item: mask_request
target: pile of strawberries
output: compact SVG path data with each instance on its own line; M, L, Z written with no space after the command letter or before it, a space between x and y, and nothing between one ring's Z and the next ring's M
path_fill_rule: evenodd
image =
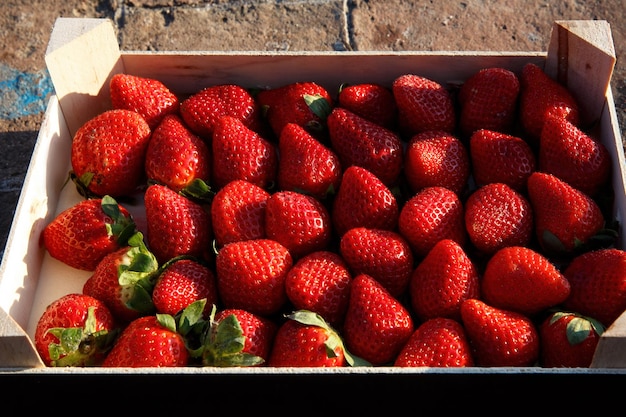
M415 74L399 75L389 87L375 84L344 85L335 93L314 82L301 82L255 91L231 84L210 86L187 97L178 97L160 81L123 74L112 76L110 87L111 109L86 122L73 137L70 176L84 199L52 220L43 231L42 240L50 256L74 268L92 272L80 293L69 294L53 302L40 317L35 336L36 349L47 366L163 367L168 366L390 366L417 367L510 366L589 367L601 333L626 309L626 252L615 247L618 236L612 214L611 159L605 146L592 134L593 126L581 126L579 106L569 91L529 62L518 75L504 68L484 68L460 85L447 86ZM124 202L143 197L146 223L139 227Z

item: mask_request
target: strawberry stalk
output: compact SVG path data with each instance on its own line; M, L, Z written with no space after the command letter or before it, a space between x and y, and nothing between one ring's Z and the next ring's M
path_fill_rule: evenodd
M95 307L89 307L84 327L58 328L50 328L48 331L58 338L59 343L51 343L48 347L52 366L59 367L73 366L77 364L85 364L85 366L97 366L96 359L101 354L107 351L111 348L118 333L117 331L110 332L106 330L97 331L96 326Z
M205 203L210 204L215 193L206 182L200 179L194 179L191 183L180 191L181 194L186 197L201 204Z
M116 200L112 197L107 195L102 198L101 206L104 213L112 219L113 223L107 223L106 226L109 236L114 236L117 242L120 247L127 245L129 239L136 231L136 225L132 218L127 217L123 215Z
M123 263L119 266L118 277L120 286L126 289L127 304L129 308L142 312L152 312L154 308L152 301L151 294L154 284L154 278L159 269L158 261L154 255L150 252L146 246L141 232L135 232L128 240L129 249L127 253L129 263Z
M572 315L576 316L567 324L566 331L567 339L571 345L575 345L581 343L588 338L589 334L594 330L600 337L606 328L597 320L587 316L585 316L575 312L561 311L557 311L552 316L550 320L550 324L553 324L565 316Z
M335 348L339 347L343 350L345 359L348 364L353 367L360 366L372 366L369 362L350 353L345 346L338 332L331 326L318 314L308 310L297 310L286 316L285 317L303 324L321 327L327 332L329 336L325 343L327 354L329 358L337 357L336 356Z
M225 317L218 323L215 320L216 308L214 304L208 324L202 337L202 344L200 348L192 352L192 357L200 357L203 366L231 367L243 367L254 366L262 364L264 360L260 357L243 351L245 346L246 339L239 321L235 315L231 314Z

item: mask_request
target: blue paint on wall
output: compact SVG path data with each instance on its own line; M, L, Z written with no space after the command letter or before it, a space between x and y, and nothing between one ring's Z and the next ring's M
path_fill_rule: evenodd
M20 117L38 114L44 112L49 98L53 91L53 86L50 77L46 70L31 73L19 71L0 62L0 118L5 119L15 119Z

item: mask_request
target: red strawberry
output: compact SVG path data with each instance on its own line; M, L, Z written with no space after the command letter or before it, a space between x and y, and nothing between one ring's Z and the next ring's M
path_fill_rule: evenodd
M259 108L251 93L239 85L229 84L221 84L207 87L190 96L180 103L180 114L186 124L192 132L201 137L209 143L217 122L223 116L229 116L237 119L246 127L256 132L261 131L261 121Z
M161 264L177 256L184 255L195 256L210 262L213 258L211 250L211 242L213 237L210 212L202 205L163 185L153 184L146 189L144 200L145 204L147 229L147 240L148 246Z
M586 243L604 227L603 215L598 205L592 198L553 175L541 172L535 172L528 177L528 192L534 215L536 235L543 249L550 252L570 252Z
M347 85L341 86L337 99L338 106L346 109L364 118L389 129L395 129L397 116L397 106L391 90L379 84L373 83L360 83L362 84Z
M601 142L588 135L566 119L555 116L548 116L545 120L541 134L539 149L539 170L555 175L569 184L591 196L595 195L603 185L608 183L611 171L611 161L609 152Z
M212 139L213 175L213 182L218 190L229 182L237 179L249 181L263 188L267 188L276 180L278 165L277 145L264 138L259 134L245 125L241 120L231 116L224 116L215 122Z
M123 323L127 323L137 318L154 312L154 306L152 302L151 295L154 284L152 276L158 269L158 263L153 254L146 248L141 233L137 233L129 239L129 245L105 256L84 284L82 292L104 302L117 320Z
M392 90L398 109L398 122L402 133L409 137L421 132L432 130L439 130L450 132L454 130L456 123L456 118L453 101L449 91L444 86L433 80L413 74L405 74L396 78L392 84Z
M152 291L152 300L157 313L169 314L174 316L196 301L206 299L205 312L207 318L213 306L218 304L218 297L216 279L213 271L203 264L193 259L183 258L176 258L162 266Z
M569 368L580 367L590 367L599 340L604 330L604 326L595 320L573 312L557 311L549 315L541 324L539 329L541 341L540 362L543 367L565 367Z
M506 184L518 191L525 191L528 176L536 170L536 158L530 145L522 138L490 130L478 130L470 137L469 146L473 178L477 186L498 182Z
M367 169L356 166L350 166L343 173L341 185L333 202L331 215L335 231L340 236L353 227L364 227L391 230L397 226L399 211L399 205L392 191L375 175Z
M154 130L146 151L145 164L146 175L148 179L168 186L175 191L180 191L189 186L197 179L202 180L208 184L210 180L211 168L211 158L210 151L206 143L187 128L180 117L176 115L167 115Z
M423 322L415 331L405 345L394 362L394 366L403 367L469 367L474 366L471 348L464 329L458 321L448 318L438 317Z
M112 76L110 83L110 94L112 107L115 109L125 109L134 111L142 115L152 130L154 129L167 114L177 114L180 105L178 97L164 84L160 80L121 73Z
M404 159L404 173L411 190L415 193L426 187L435 186L440 186L448 188L458 194L462 192L466 186L470 173L470 160L468 151L460 140L451 134L443 131L426 131L415 135L411 138L406 149Z
M338 106L329 115L327 121L330 140L333 148L340 160L343 167L348 167L354 165L366 168L379 178L385 185L392 186L397 182L401 169L403 158L402 141L396 133Z
M401 296L408 287L409 279L413 269L413 255L407 241L396 231L359 227L349 229L340 239L340 251L341 255L349 267L352 275L366 274L377 280L393 296L397 298Z
M410 276L409 293L412 307L418 318L423 321L438 317L445 317L460 320L460 307L464 300L471 298L478 298L480 294L478 271L472 261L458 243L450 239L444 239L436 243L426 256L418 265Z
M177 332L176 327L173 320L167 321L162 320L161 316L150 315L138 318L129 323L124 329L113 347L102 364L103 367L180 367L189 365L189 356L183 336Z
M344 341L349 351L353 354L376 366L386 364L393 363L395 359L414 331L414 325L409 311L379 283L371 277L365 274L361 274L354 277L351 287L351 292L343 328Z
M283 86L259 91L256 98L262 110L276 137L280 136L283 128L289 123L294 123L304 128L312 134L317 136L324 130L327 117L333 106L333 101L327 90L322 86L314 82L295 82Z
M489 67L480 70L464 82L460 88L458 98L460 106L459 127L464 134L470 136L475 130L486 129L504 132L510 131L515 120L520 86L520 82L516 74L504 68L494 67Z
M533 214L531 205L525 196L503 183L489 183L475 190L468 198L465 203L465 212L464 217L465 225L470 241L481 253L489 255L506 246L525 246L529 244L533 235Z
M538 360L540 346L539 333L533 322L526 316L520 313L494 307L478 299L467 299L461 306L462 323L472 347L474 360L477 366L500 367L534 366Z
M318 314L332 326L339 326L343 321L347 307L352 276L343 258L336 253L328 251L316 251L305 256L298 260L288 272L285 282L286 293L289 300L297 310L308 310Z
M267 200L270 196L269 192L257 185L245 180L233 180L227 184L214 195L211 205L211 213L213 232L217 247L236 241L262 238L266 237L265 228L265 212Z
M342 367L346 365L343 343L338 333L333 329L318 315L309 311L297 311L288 316L288 320L279 327L275 337L268 364L274 367Z
M341 183L342 168L339 158L334 151L323 144L302 127L294 123L288 123L283 129L279 138L279 151L280 157L277 177L279 188L283 190L301 192L322 199L335 193Z
M280 311L287 301L285 286L286 275L293 264L293 260L287 248L272 239L258 239L228 243L218 253L216 257L216 273L219 295L225 308L240 308L262 316L270 316Z
M575 311L598 320L608 327L626 310L626 252L620 249L612 248L605 248L584 253L574 258L564 271L564 275L570 283L571 287L570 296L564 301L564 307L570 310Z
M551 307L558 305L566 300L570 292L570 283L549 259L543 255L529 248L520 246L510 246L498 250L488 261L481 282L482 299L493 307L516 311L528 316L532 316Z
M579 108L575 99L566 87L551 78L537 64L529 63L523 67L520 79L520 92L519 115L522 126L529 135L531 140L538 141L546 117L551 114L569 121L575 125L579 124Z
M48 305L37 321L34 338L35 347L45 365L58 367L73 366L91 366L101 364L117 333L116 321L108 308L102 301L88 295L77 293L70 293L55 300Z
M136 229L134 221L128 211L111 197L107 196L101 198L83 200L64 210L45 226L41 236L44 247L52 257L72 267L83 270L93 271L104 256L126 245L128 239Z
M464 211L462 203L457 194L447 188L434 186L422 189L405 203L400 212L398 222L399 232L409 243L417 256L424 258L437 242L443 239L451 239L463 246L467 239L464 223Z
M276 323L268 319L254 314L242 309L223 309L215 313L214 321L218 325L222 322L228 322L229 317L236 319L241 330L243 338L245 336L241 353L250 355L262 359L264 364L267 364L277 329ZM209 366L216 366L216 362L212 362ZM232 360L228 365L233 366ZM206 354L204 359L206 362Z
M123 109L116 109L103 112L89 120L77 130L74 136L71 149L71 157L72 175L81 194L99 196L110 195L114 197L127 196L134 192L143 180L145 155L151 132L149 125L139 113Z
M324 205L317 199L311 196L292 191L278 191L270 196L267 200L265 214L266 236L280 243L288 249L294 260L314 251L327 249L330 243L332 235L332 223L330 214Z

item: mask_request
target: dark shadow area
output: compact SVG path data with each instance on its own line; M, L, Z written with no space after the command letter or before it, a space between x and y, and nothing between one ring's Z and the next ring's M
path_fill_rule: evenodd
M17 132L0 132L0 214L0 247L1 249L0 256L3 254L9 232L26 173L28 168L38 133L37 131L21 131Z

